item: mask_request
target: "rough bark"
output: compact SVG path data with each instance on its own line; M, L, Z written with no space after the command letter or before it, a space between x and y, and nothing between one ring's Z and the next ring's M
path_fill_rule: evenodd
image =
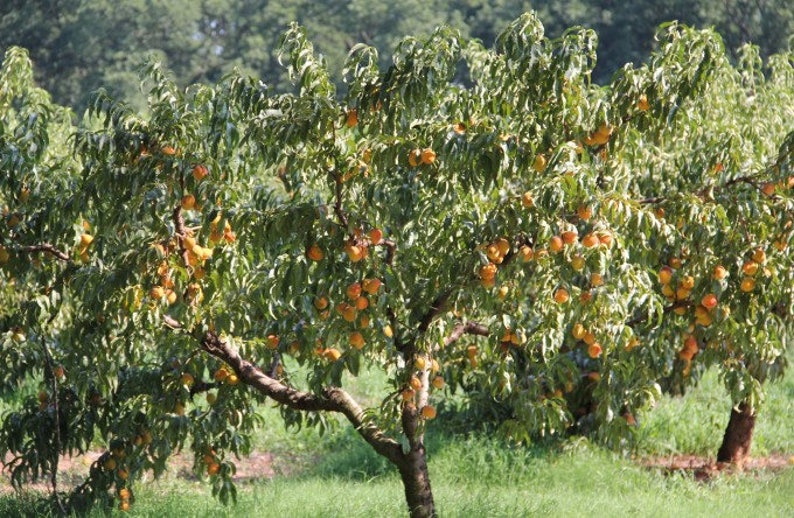
M404 487L406 501L412 518L428 518L437 516L430 484L429 476L426 459L426 454L423 442L419 441L418 445L412 448L410 452L404 456L398 467Z
M209 332L202 338L201 345L206 352L222 360L234 370L242 382L282 404L297 410L338 412L344 415L366 442L398 468L404 487L406 501L412 518L437 517L430 484L419 411L414 404L405 404L402 415L403 432L408 439L409 449L405 453L400 444L387 436L371 421L365 418L363 409L342 388L328 387L320 394L299 391L269 376L260 368L244 359L216 334ZM421 405L425 404L427 397L428 369L423 374L423 397L419 398Z
M745 402L741 402L737 407L732 408L730 418L724 434L722 444L718 450L717 461L734 464L740 467L749 454L756 420L756 414L753 408Z
M226 343L213 333L207 333L202 340L202 348L208 353L227 363L236 373L242 382L261 392L277 402L294 409L305 411L325 411L341 413L355 428L360 436L381 455L397 465L403 456L399 443L388 437L372 422L365 418L364 411L346 391L336 387L327 387L320 395L296 390L267 375L263 370L244 359Z

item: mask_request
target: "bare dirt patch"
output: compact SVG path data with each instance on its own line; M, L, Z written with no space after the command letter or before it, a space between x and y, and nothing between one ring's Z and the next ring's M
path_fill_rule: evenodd
M277 457L271 453L257 451L248 456L235 461L236 467L236 472L232 479L238 483L244 483L273 478L277 476L287 476L295 471L294 465L289 459ZM61 457L58 464L58 480L59 488L64 490L79 485L87 476L91 465L103 453L99 451L92 451L75 457L66 456ZM193 454L180 453L172 456L168 463L168 475L184 479L198 479L193 472ZM0 473L0 494L4 494L13 490L10 480L10 472L4 468ZM26 489L37 491L50 491L50 482L48 477L26 485ZM4 461L12 460L9 455Z
M794 467L794 456L779 453L775 453L768 456L760 457L751 457L745 460L742 466L738 466L726 463L719 463L713 458L691 455L679 455L647 457L636 460L641 465L650 469L658 469L667 474L682 473L691 473L696 480L707 481L721 474L746 473L778 472L788 468Z

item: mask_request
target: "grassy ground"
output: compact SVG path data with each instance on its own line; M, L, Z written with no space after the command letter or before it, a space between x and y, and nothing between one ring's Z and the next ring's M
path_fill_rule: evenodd
M430 472L437 505L442 517L555 515L560 516L600 516L631 515L660 517L699 516L794 516L794 470L724 475L705 483L683 473L668 475L657 469L643 468L632 460L604 450L581 438L561 444L518 448L482 435L465 437L445 435L441 419L429 431ZM274 409L265 409L270 425L256 438L259 446L275 452L283 463L292 463L292 475L241 485L237 506L224 507L211 498L208 486L200 482L168 477L160 482L139 487L130 516L242 517L267 515L297 517L385 517L406 515L401 484L390 468L346 427L320 439L311 429L295 434L284 432ZM716 375L708 374L698 388L681 399L666 399L641 422L637 456L687 453L715 455L730 409ZM768 386L768 400L759 417L753 451L756 456L778 451L794 456L794 377L790 372L782 382ZM0 516L42 516L46 513L38 496L0 496Z

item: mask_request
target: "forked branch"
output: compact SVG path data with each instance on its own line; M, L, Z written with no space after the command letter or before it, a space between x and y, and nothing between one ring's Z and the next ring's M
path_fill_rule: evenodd
M365 440L380 454L395 463L400 462L402 452L399 443L388 437L373 423L366 419L364 411L347 392L337 387L326 387L320 395L297 390L265 374L259 367L244 359L215 333L207 332L201 340L201 346L206 352L229 365L243 382L281 404L300 411L329 411L343 414Z

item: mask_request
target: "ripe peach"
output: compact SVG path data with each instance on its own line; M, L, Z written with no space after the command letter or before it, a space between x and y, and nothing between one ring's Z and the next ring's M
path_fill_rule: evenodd
M311 245L307 251L307 256L310 260L315 261L319 261L324 258L324 254L322 250L319 245L315 243Z
M187 210L192 210L195 206L196 201L195 196L191 194L187 194L182 197L180 202L182 209Z
M434 419L436 416L436 409L431 405L425 405L421 410L421 415L424 419L429 420Z
M586 333L586 329L584 327L581 323L576 323L572 328L571 332L573 337L578 340L580 340L584 337Z
M374 229L370 230L369 235L370 240L373 245L377 245L381 243L383 238L383 232L379 229L375 228L377 229Z
M332 361L338 361L341 356L341 352L334 348L331 348L322 350L322 356L326 359Z
M561 237L563 241L566 245L572 245L577 242L578 236L578 232L575 230L569 230L561 233Z
M533 164L533 168L536 172L541 173L546 169L547 164L547 160L543 154L538 154L534 160Z
M587 221L591 219L592 215L592 209L586 205L582 205L577 208L577 216L583 221Z
M347 110L346 125L348 128L352 128L356 126L358 122L358 117L357 110L354 108Z
M361 247L357 245L349 244L345 246L345 251L352 262L357 262L361 260L365 257L365 250Z
M430 148L424 148L421 152L420 160L422 164L429 165L435 162L436 158L436 153Z
M702 298L701 303L706 309L710 310L715 308L718 304L718 300L715 294L709 293Z
M362 334L356 331L349 334L348 340L351 346L359 350L363 348L365 344L365 340Z
M527 245L523 245L519 250L519 255L523 263L524 262L529 262L533 258L534 254L532 248Z
M581 241L583 246L587 248L592 248L598 246L600 242L599 238L593 233L589 233L583 236Z
M354 301L361 296L362 288L361 284L356 282L349 285L346 290L346 294L350 300Z
M568 291L564 288L558 288L554 293L553 297L555 302L559 304L565 303L569 300L570 296Z
M200 181L204 178L209 175L209 171L207 167L199 164L194 166L192 170L192 174L195 180L196 181Z
M743 273L748 276L755 276L759 269L759 263L753 260L751 260L744 263L742 267Z
M563 239L559 236L554 235L549 242L549 250L553 253L559 252L563 249L564 245Z
M497 272L497 267L494 263L490 263L485 265L480 268L480 277L484 280L493 280Z
M362 282L362 290L369 294L373 295L377 293L382 283L381 279L374 278L372 279L364 279Z

